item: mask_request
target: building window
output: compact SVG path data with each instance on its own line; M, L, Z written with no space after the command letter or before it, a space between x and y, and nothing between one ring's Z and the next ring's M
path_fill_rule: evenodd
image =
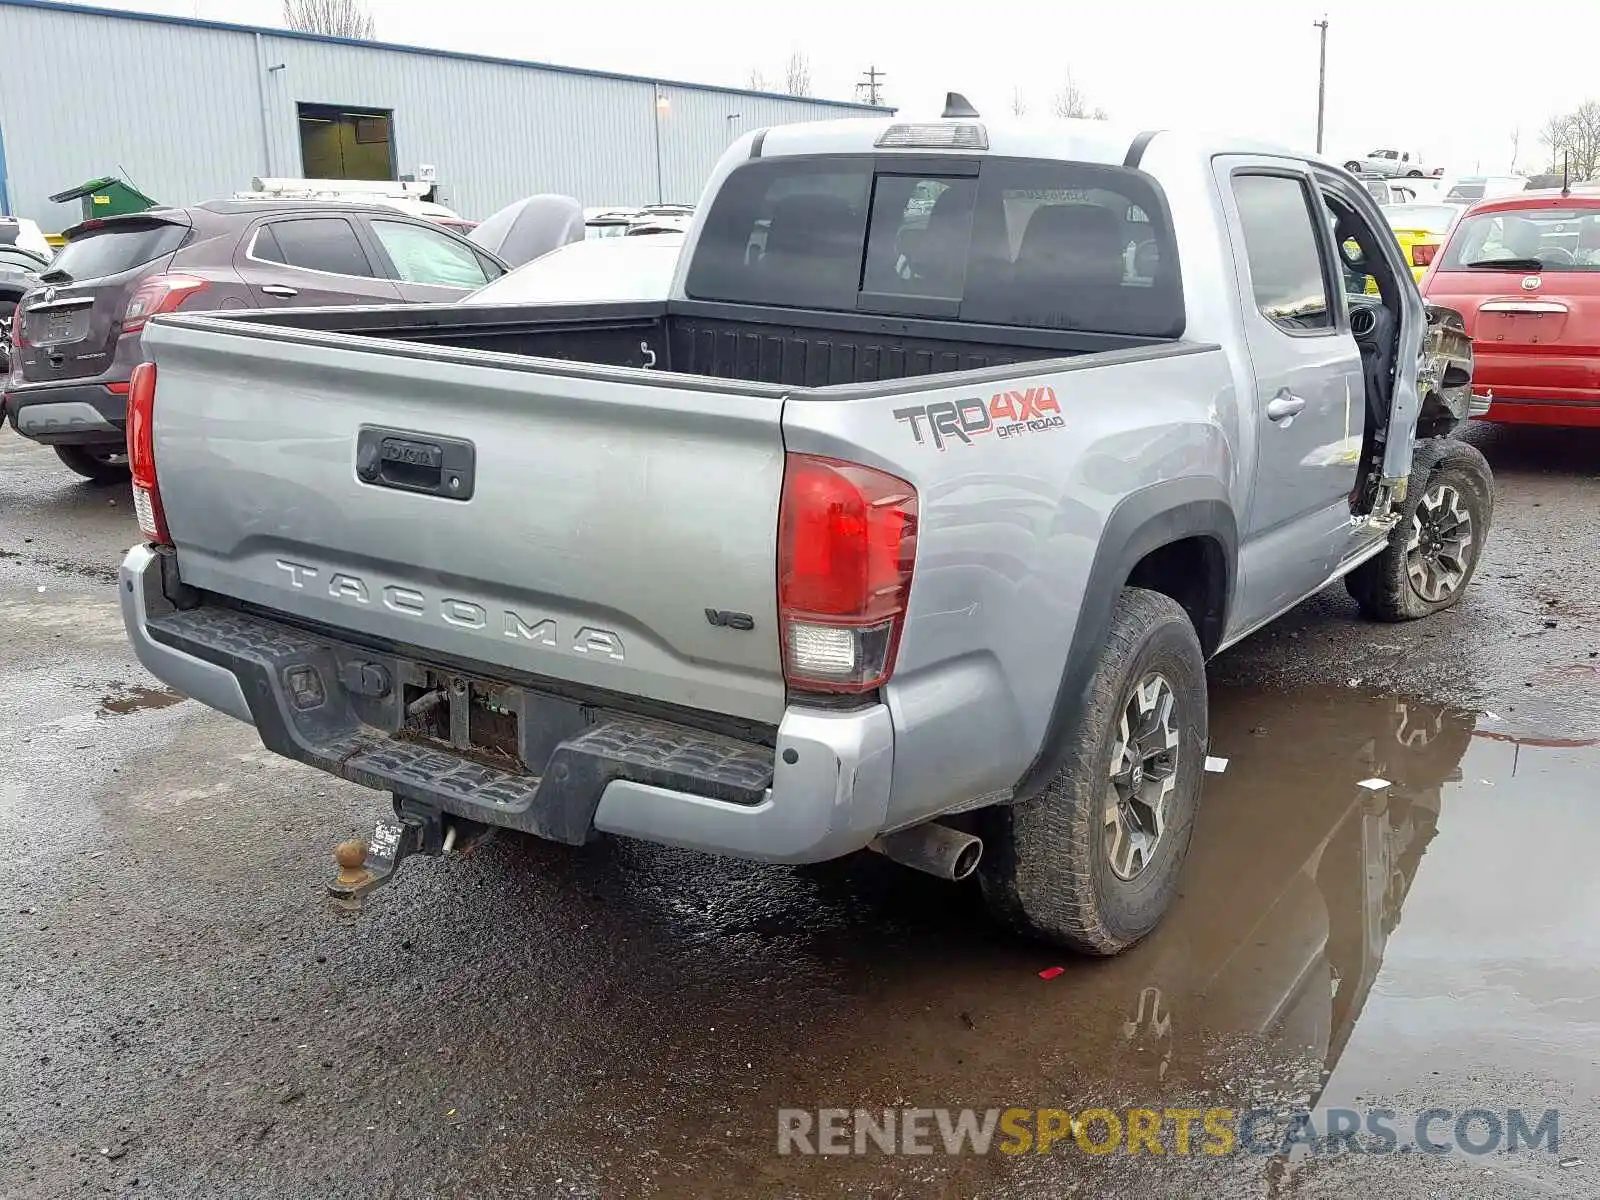
M392 112L303 103L297 106L304 177L318 179L389 180L395 178Z

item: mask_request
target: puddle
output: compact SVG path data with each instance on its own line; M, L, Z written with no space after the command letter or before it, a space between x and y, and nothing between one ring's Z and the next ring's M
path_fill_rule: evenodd
M755 1016L723 1013L703 1053L716 1058L721 1035L758 1044L792 1021L749 1087L728 1098L731 1149L801 1195L905 1179L906 1162L877 1156L777 1161L770 1150L777 1108L1067 1108L1221 1104L1286 1112L1399 1096L1416 1110L1573 1104L1600 1084L1592 1049L1600 1038L1600 891L1590 857L1600 834L1600 806L1590 803L1600 755L1588 740L1515 736L1461 709L1332 689L1283 695L1214 692L1211 753L1230 761L1224 774L1210 776L1179 900L1155 935L1115 960L1084 960L1003 938L988 922L974 896L869 860L827 869L810 897L788 895L758 917L723 919L724 950L742 971L792 971ZM1021 1162L921 1159L934 1176L987 1191L1003 1176L1019 1195L1054 1195L1087 1164L1081 1154ZM1224 1173L1250 1195L1268 1162L1249 1157L1189 1166ZM788 921L814 923L796 944L775 933ZM675 917L687 922L706 905L679 898ZM661 1136L689 1135L665 1118Z
M131 687L121 692L102 697L97 712L99 716L122 715L138 711L166 708L181 702L186 698L182 695L168 688L154 688L140 685Z

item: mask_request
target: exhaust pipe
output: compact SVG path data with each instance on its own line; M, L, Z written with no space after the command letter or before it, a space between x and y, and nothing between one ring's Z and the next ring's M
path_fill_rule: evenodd
M868 848L900 864L952 881L960 881L969 877L976 869L982 856L983 844L979 837L930 821L909 828L882 835L870 842Z

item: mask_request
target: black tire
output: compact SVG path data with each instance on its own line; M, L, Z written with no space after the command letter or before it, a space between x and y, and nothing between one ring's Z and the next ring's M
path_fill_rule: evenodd
M124 483L131 479L125 451L121 447L99 446L78 446L64 445L54 447L55 452L63 464L77 474L97 484L106 485Z
M1363 170L1362 164L1354 159L1344 164L1346 170L1352 173L1357 173Z
M1420 179L1424 177L1422 172L1419 170L1412 170L1408 172L1406 177L1410 179Z
M1406 499L1386 550L1345 576L1346 589L1368 619L1390 622L1414 621L1453 606L1462 597L1475 573L1493 519L1494 493L1491 471L1482 454L1471 444L1452 437L1418 441ZM1421 564L1425 576L1419 581L1413 578L1410 542L1414 535L1426 536L1444 503L1446 517L1459 510L1470 522L1470 542L1457 553L1445 553L1441 556L1452 574L1458 566L1461 574L1444 591L1435 586L1439 578L1428 573L1438 568Z
M1208 725L1204 658L1194 629L1184 609L1164 594L1128 587L1122 593L1080 717L1066 734L1064 764L1045 790L1032 799L986 811L984 824L985 854L978 870L983 893L993 916L1019 933L1086 954L1108 956L1121 952L1153 930L1174 899L1202 789ZM1115 785L1109 773L1119 741L1119 725L1142 682L1154 675L1165 680L1172 694L1176 753L1170 761L1174 782L1162 803L1163 824L1153 850L1129 879L1113 870L1110 854L1124 845L1104 820ZM1153 771L1149 778L1158 785L1167 775Z

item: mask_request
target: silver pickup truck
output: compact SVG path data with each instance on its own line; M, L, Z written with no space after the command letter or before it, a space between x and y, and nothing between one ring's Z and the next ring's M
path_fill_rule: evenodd
M131 465L144 537L120 570L126 627L143 664L181 692L256 726L269 749L394 796L395 813L369 842L341 846L336 895L359 900L408 852L453 852L498 826L578 845L603 833L788 864L870 849L952 879L976 873L994 914L1017 930L1089 953L1115 954L1151 930L1175 895L1208 757L1205 661L1336 579L1378 620L1417 619L1455 604L1471 579L1492 516L1493 482L1479 453L1448 435L1468 414L1471 356L1456 314L1425 308L1378 207L1338 165L1273 149L1075 123L1025 130L954 116L926 123L862 120L774 128L739 139L714 171L665 301L328 309L158 317L131 398Z

